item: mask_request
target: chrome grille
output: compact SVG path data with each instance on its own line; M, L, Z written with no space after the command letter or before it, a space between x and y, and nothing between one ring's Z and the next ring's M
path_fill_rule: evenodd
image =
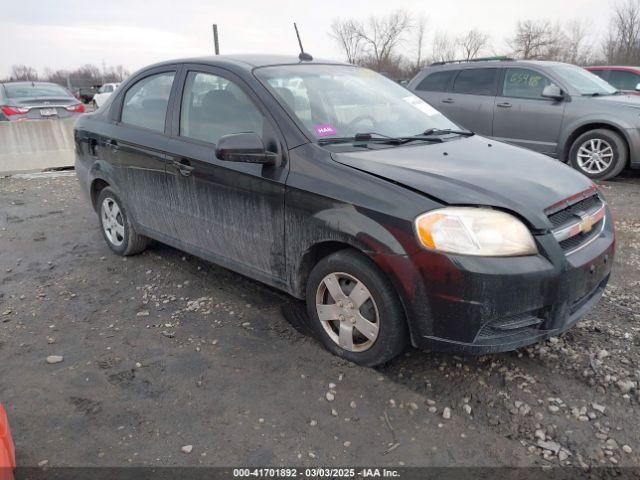
M593 195L569 206L559 211L548 216L554 228L575 222L576 218L575 217L578 212L588 212L597 208L604 204L598 195Z
M553 226L553 234L563 251L568 255L585 246L593 240L602 232L606 220L605 215L606 207L605 203L598 194L594 194L547 216Z

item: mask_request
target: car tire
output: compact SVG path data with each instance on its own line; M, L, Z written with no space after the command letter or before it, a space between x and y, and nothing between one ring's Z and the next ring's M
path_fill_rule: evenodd
M616 176L625 168L628 158L628 151L626 142L618 133L607 129L594 129L580 135L572 144L569 155L569 162L571 166L590 178L596 180L607 180Z
M102 233L105 240L110 249L115 253L122 256L128 256L137 254L143 251L150 242L149 238L137 233L127 213L127 210L124 204L115 192L109 187L105 187L99 194L97 202L97 209Z
M345 249L323 258L312 270L307 281L306 296L307 310L311 323L319 339L329 351L354 363L370 367L389 361L401 353L407 344L408 333L405 314L397 294L381 270L365 255L354 250Z

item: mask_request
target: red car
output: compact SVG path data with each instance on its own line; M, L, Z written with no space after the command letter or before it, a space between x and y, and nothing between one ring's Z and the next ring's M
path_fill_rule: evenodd
M591 66L586 68L587 70L597 75L619 90L626 94L635 95L640 95L640 67L626 66Z
M13 480L13 472L16 466L15 459L15 451L6 413L1 403L0 404L0 480Z

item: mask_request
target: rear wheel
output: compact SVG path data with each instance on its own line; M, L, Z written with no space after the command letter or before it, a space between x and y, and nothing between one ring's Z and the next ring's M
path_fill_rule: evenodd
M328 350L355 363L366 366L374 366L392 359L403 350L407 342L407 329L405 315L396 293L383 274L374 263L361 253L351 250L343 250L326 257L318 263L309 276L306 297L308 313L319 338Z
M102 232L104 238L111 250L120 255L124 256L133 255L142 252L147 246L149 242L148 238L137 233L131 222L123 203L111 188L105 187L100 193L97 200L98 212Z
M594 129L579 136L572 145L569 160L572 166L590 178L594 179L605 180L615 177L624 169L628 158L627 147L623 138L617 133L607 129Z

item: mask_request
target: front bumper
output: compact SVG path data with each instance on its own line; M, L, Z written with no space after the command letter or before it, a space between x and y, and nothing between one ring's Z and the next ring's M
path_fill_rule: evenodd
M466 354L485 354L511 350L560 334L572 326L594 306L601 297L610 276L615 246L612 222L608 220L599 236L584 248L566 256L551 234L536 236L540 253L536 256L492 258L446 255L425 251L405 256L379 256L375 260L388 274L400 296L406 311L413 345L420 348Z

